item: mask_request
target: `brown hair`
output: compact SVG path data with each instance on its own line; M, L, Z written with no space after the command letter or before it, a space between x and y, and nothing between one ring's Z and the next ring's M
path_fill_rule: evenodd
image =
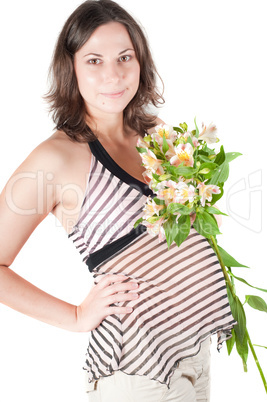
M78 7L70 16L63 27L58 39L50 68L51 86L45 98L50 104L50 112L57 129L63 130L71 139L80 142L92 141L97 138L86 123L86 109L84 101L79 91L74 68L74 55L86 42L98 26L111 22L119 22L125 26L133 44L140 67L140 84L137 92L124 111L124 126L135 130L142 136L147 130L155 125L155 117L146 110L150 103L156 106L164 103L163 97L156 88L156 77L157 73L145 35L140 27L130 14L115 2L110 0L87 0Z

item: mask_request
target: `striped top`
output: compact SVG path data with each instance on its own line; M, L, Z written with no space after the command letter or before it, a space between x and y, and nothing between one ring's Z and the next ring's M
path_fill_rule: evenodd
M139 282L139 299L120 303L133 307L133 312L126 315L110 315L94 330L90 332L90 339L86 357L85 368L88 372L89 382L111 374L118 369L128 374L146 375L150 379L156 380L169 386L170 379L179 361L198 353L201 342L217 332L218 338L218 349L224 340L231 336L231 329L235 323L230 309L223 275L216 255L206 239L200 235L192 227L188 237L179 248L174 244L168 249L166 241L159 242L157 237L151 237L143 226L133 229L134 222L141 217L146 197L152 193L148 186L132 177L116 164L98 140L89 144L92 152L92 160L86 193L78 221L69 236L73 241L93 275L95 283L108 274L124 274L129 280Z

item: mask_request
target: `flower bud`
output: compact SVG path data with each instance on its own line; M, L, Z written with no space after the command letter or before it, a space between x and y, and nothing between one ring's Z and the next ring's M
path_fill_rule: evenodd
M197 173L203 174L206 174L210 172L210 169L206 168L203 169Z

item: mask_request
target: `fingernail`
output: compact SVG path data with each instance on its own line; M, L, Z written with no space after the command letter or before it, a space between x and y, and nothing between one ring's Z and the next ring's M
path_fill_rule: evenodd
M135 294L137 293L133 294L134 299L135 298L138 298L139 296L139 294Z
M129 307L127 307L127 312L132 312L133 310L133 308Z
M137 283L133 283L132 286L132 288L137 288L139 285Z

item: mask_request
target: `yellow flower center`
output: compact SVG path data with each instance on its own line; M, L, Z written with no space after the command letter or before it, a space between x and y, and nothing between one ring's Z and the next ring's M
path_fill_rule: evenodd
M187 152L183 151L181 151L178 155L178 156L181 161L188 161L190 160L190 156Z
M158 134L161 135L159 136L163 138L164 133L165 134L165 138L168 139L169 137L169 131L167 131L164 129L159 129Z
M175 195L175 189L173 188L168 188L163 190L163 195L165 199L173 199Z
M158 161L152 157L148 155L144 155L142 156L145 161L146 165L151 167L155 165L154 164Z

